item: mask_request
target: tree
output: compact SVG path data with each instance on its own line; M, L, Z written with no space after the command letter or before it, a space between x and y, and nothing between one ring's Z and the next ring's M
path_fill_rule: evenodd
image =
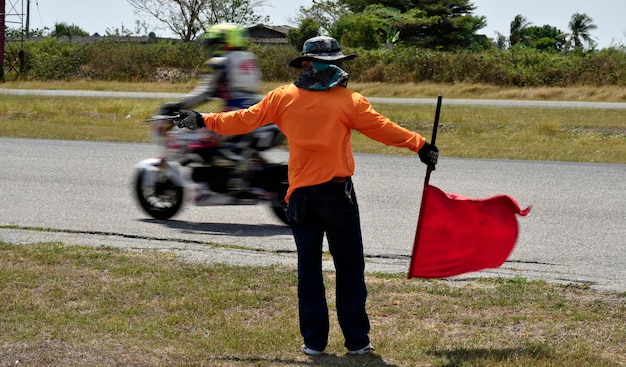
M509 40L510 48L518 44L527 45L528 43L528 39L526 35L528 29L532 23L528 21L525 17L518 13L510 24L510 31Z
M313 0L313 6L306 8L308 7L300 6L298 13L294 19L290 20L296 24L300 24L304 19L311 18L316 19L319 23L321 28L328 33L334 25L338 22L340 18L351 13L347 6L339 2L342 0Z
M6 37L19 38L25 36L25 29L20 27L21 28L17 28L5 27L5 33ZM45 36L50 35L52 31L47 26L42 29L38 28L29 30L29 37Z
M341 45L348 47L358 47L368 49L373 49L378 47L380 43L377 33L377 23L375 18L370 15L363 13L359 14L352 14L342 17L331 31L330 35L338 40Z
M590 31L595 29L598 27L593 23L593 19L586 14L575 13L573 14L569 23L569 28L571 32L569 43L573 43L574 50L579 51L584 50L583 41L586 42L589 48L592 49L594 48L596 44L590 34Z
M268 2L265 0L207 0L208 5L203 13L208 20L208 25L226 22L247 25L268 22L270 17L256 14L254 10L264 6ZM177 3L182 1L176 0Z
M525 32L525 37L528 39L530 47L545 51L551 51L558 52L563 50L566 43L567 34L555 27L548 25L543 25L542 27L534 26L528 27Z
M289 30L287 36L289 43L295 47L297 51L302 51L305 41L313 37L320 35L320 23L316 19L310 18L305 18L300 24L298 28Z
M376 31L380 42L384 43L386 48L392 49L394 44L400 41L400 34L403 33L404 25L412 23L415 20L424 17L426 13L416 9L403 13L398 8L387 7L377 4L373 5L370 5L364 9L363 14L367 14L374 22L373 27Z
M405 17L396 24L395 28L399 33L401 42L407 42L421 47L446 49L465 48L483 42L475 32L486 26L486 19L482 16L475 16L471 14L475 7L468 0L340 0L340 3L345 4L353 13L362 13L369 6L377 4L383 7L398 9Z
M78 26L73 24L69 25L66 23L63 22L59 23L55 23L54 28L51 33L51 36L57 38L61 37L66 36L71 39L74 36L89 36L89 33Z
M528 47L546 51L561 51L565 48L567 34L555 27L548 25L538 26L534 26L522 15L518 13L510 24L509 47L517 46L520 47ZM500 38L498 45L503 42ZM503 36L498 33L501 38Z
M148 35L151 33L149 29L149 25L144 21L136 20L134 29L127 28L122 24L120 28L116 27L108 27L105 31L105 35L108 36L125 37L129 37L135 35Z
M225 22L230 22L240 24L253 24L267 21L269 17L263 17L255 14L254 9L265 5L267 0L127 0L135 9L136 14L143 13L153 16L168 29L185 41L193 40L202 32L214 24Z
M402 13L399 9L384 6L377 4L372 5L368 5L362 12L354 14L348 14L339 19L330 30L330 35L339 40L341 44L351 47L360 47L368 49L374 49L384 44L386 48L391 49L395 43L399 41L401 32L408 24L412 24L415 20L424 16L425 12L417 10L412 10L406 13Z
M508 40L506 36L505 35L501 33L496 31L496 38L494 42L493 42L496 48L503 50L507 48L507 44Z
M486 26L486 19L483 15L478 17L471 14L475 7L467 0L429 0L427 1L421 1L420 9L426 12L429 27L425 28L415 36L419 44L425 47L448 49L460 48L467 48L474 44L478 38L475 33Z
M379 5L383 7L389 7L397 9L402 12L406 12L412 9L420 7L420 3L433 2L428 0L425 1L415 0L350 0L339 0L340 3L348 7L352 12L356 13L360 13L364 11L368 6L373 5Z

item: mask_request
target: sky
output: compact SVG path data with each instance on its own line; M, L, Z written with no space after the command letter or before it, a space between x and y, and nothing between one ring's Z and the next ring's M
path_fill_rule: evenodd
M614 46L626 46L626 23L623 18L626 13L626 0L619 0L471 0L476 7L473 14L479 16L486 16L488 26L477 32L491 38L496 38L496 31L508 37L510 24L516 15L520 14L535 26L551 25L565 32L569 32L568 24L573 13L586 13L599 28L590 31L599 48ZM63 22L72 25L76 25L91 34L96 33L104 35L107 29L119 29L123 26L134 31L136 21L140 19L150 24L158 24L150 17L134 15L134 8L125 0L30 0L31 7L30 24L31 29L53 28L54 24ZM310 7L313 0L265 0L267 5L257 11L258 14L271 16L269 24L276 25L290 24L289 20L295 16L301 6ZM7 0L7 15L9 3L22 4L26 9L27 0ZM155 30L156 35L162 37L172 36L164 30Z

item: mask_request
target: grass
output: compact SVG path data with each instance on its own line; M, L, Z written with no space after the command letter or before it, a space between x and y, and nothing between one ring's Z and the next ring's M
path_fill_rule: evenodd
M300 343L297 321L295 269L288 267L237 267L183 263L169 254L153 252L129 252L105 248L87 248L51 243L23 246L0 242L0 365L143 366L411 366L625 366L623 347L626 342L626 294L595 293L585 288L527 281L523 279L484 279L468 282L408 280L402 275L367 274L369 292L368 307L372 325L372 338L378 352L372 356L346 356L331 300L331 337L326 357L309 358L297 351ZM326 273L330 300L334 273Z
M596 110L572 109L469 107L444 105L446 98L478 98L561 99L595 101L622 101L626 93L623 89L578 87L569 89L555 88L542 88L515 90L507 90L495 87L475 85L384 85L373 83L352 86L367 96L432 97L434 106L437 93L441 93L444 98L437 144L443 157L513 159L613 163L626 163L626 110ZM149 142L148 127L145 119L153 114L164 100L149 100L110 98L7 96L0 107L0 136L24 138L129 142ZM191 90L192 84L109 83L99 82L90 83L84 82L58 83L8 83L4 87L19 88L75 89L181 92ZM435 107L387 105L376 104L375 108L394 121L430 139ZM354 151L381 154L412 154L406 151L382 145L358 134L353 134ZM198 108L204 111L219 111L219 103L212 102ZM268 90L277 84L264 83L264 90Z

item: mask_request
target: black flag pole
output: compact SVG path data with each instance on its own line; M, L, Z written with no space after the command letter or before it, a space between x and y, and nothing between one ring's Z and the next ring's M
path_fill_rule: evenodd
M439 121L442 102L442 96L438 95L435 115L433 129L431 139L431 144L435 146L436 140ZM430 165L427 168L424 184L424 186L427 186L429 182L431 173L433 169Z
M412 264L416 255L418 242L421 230L422 222L422 218L424 214L425 201L426 195L426 191L429 184L430 176L433 170L432 166L428 166L426 172L423 189L418 220L417 227L411 259ZM432 135L431 138L431 144L435 145L439 121L442 102L442 96L438 95L435 115ZM411 277L409 273L409 278Z

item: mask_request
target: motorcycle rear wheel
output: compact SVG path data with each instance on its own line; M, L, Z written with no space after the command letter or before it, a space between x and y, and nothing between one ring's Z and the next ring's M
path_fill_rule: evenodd
M156 219L162 220L166 220L172 217L179 211L183 204L184 200L184 188L176 184L166 177L160 177L153 187L149 187L144 184L145 174L143 171L139 171L136 176L135 181L135 195L141 207L147 214Z
M281 184L280 190L273 197L270 204L272 210L276 217L284 223L288 225L289 223L287 216L287 208L288 204L284 200L287 192L288 184L284 183L285 184Z

